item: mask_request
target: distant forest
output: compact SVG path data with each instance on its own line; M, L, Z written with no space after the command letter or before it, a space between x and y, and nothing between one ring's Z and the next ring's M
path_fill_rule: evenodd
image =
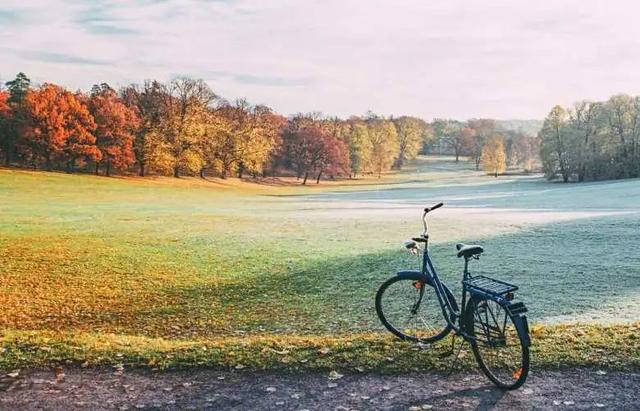
M541 142L541 155L544 172L550 180L559 176L564 182L629 178L640 177L640 96L630 96L622 93L600 102L584 101L576 103L569 108L558 106L554 107L544 121L543 127L539 134Z
M0 158L5 165L110 175L114 173L148 175L239 177L295 176L305 185L310 178L319 183L324 178L356 178L363 175L379 176L391 169L401 169L420 153L452 154L458 162L461 157L469 158L475 167L497 177L508 168L530 171L542 169L550 179L560 175L564 181L632 177L638 176L638 143L640 130L638 97L616 96L603 103L580 103L570 110L555 107L543 123L537 120L437 119L430 122L411 116L381 116L371 112L345 119L324 116L319 113L300 113L287 118L262 105L253 105L244 99L229 101L216 94L203 80L180 77L169 82L147 81L115 90L107 84L96 84L89 92L69 90L49 82L35 87L24 73L19 73L16 78L0 86Z

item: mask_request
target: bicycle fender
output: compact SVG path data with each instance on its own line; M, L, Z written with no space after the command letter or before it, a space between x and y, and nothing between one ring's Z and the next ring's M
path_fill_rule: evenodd
M520 314L513 317L514 324L519 333L524 336L523 344L528 347L531 346L531 341L530 339L527 318L525 315Z

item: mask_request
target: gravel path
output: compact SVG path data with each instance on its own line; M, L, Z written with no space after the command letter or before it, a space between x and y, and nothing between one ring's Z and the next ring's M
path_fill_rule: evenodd
M84 409L128 409L305 410L356 410L489 409L640 409L640 373L607 372L588 369L533 373L523 388L514 392L504 392L492 387L481 374L460 374L448 376L433 374L385 375L368 374L332 375L338 379L330 379L328 373L297 374L230 372L203 369L186 371L155 372L139 370L87 369L73 368L57 371L58 379L54 370L31 370L0 377L0 410L41 409L65 410Z

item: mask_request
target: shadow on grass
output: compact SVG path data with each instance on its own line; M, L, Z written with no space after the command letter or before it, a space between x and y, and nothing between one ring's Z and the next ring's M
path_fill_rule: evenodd
M478 241L485 247L485 254L471 266L472 273L487 275L520 285L517 297L527 304L531 322L549 322L560 316L565 321L636 321L639 307L634 302L640 290L640 254L633 249L637 246L639 215L628 215L583 219L534 227L514 234L502 235ZM416 260L411 265L402 249L327 260L317 259L293 266L281 274L270 274L267 266L263 272L248 273L246 278L214 286L173 287L164 290L167 295L178 296L185 304L174 312L191 335L207 335L255 333L340 334L382 329L374 310L374 295L380 284L400 269L416 268ZM430 250L440 276L459 297L462 260L455 257L454 243L433 245ZM159 316L163 313L145 311L139 317Z

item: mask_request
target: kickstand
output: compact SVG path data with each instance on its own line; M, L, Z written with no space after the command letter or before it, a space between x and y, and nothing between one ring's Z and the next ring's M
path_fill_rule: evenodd
M453 334L452 339L452 353L455 352L455 355L447 373L447 376L450 376L453 372L459 360L461 351L465 343L464 337L463 339L462 339L458 348L456 352L455 349L455 342L456 334Z

